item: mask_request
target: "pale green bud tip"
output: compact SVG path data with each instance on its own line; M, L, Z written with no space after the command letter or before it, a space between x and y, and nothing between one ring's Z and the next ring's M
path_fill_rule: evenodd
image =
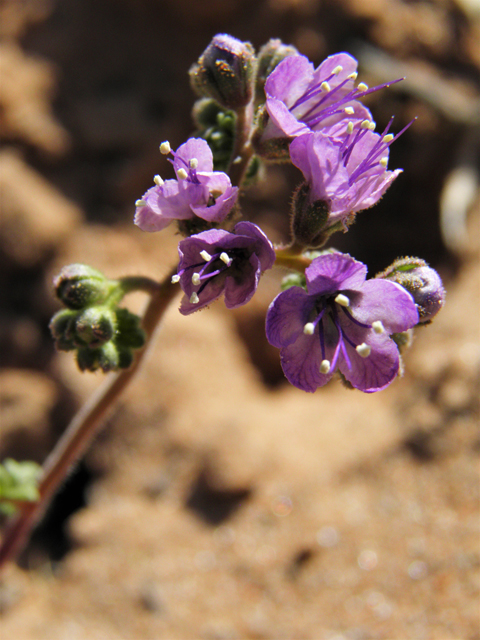
M70 309L82 309L92 305L104 302L107 298L118 285L115 281L110 281L99 271L87 265L78 264L74 264L64 267L61 271L59 275L55 277L53 283L57 297Z
M256 60L253 48L250 43L243 42L225 34L215 36L196 64L190 70L190 77L194 88L200 94L213 98L221 105L229 109L236 109L246 106L252 98L255 64Z

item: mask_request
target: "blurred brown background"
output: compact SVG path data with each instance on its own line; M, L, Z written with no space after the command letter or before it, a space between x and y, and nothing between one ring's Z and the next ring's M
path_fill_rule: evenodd
M263 326L266 308L278 289L278 275L266 275L252 304L228 315L221 304L186 319L172 307L149 360L84 460L71 475L21 559L0 585L1 636L25 639L237 639L386 640L479 638L479 480L478 476L479 276L480 14L476 0L211 0L3 0L0 4L0 94L2 219L0 229L0 354L1 456L42 461L80 404L100 382L101 374L79 374L69 354L55 354L47 325L57 306L51 291L51 277L67 262L87 262L114 277L132 273L161 277L176 259L175 233L144 234L132 225L134 202L152 183L153 174L169 172L157 146L167 138L175 149L190 135L192 97L186 72L216 32L227 32L258 47L274 36L293 44L317 64L326 56L345 49L360 59L360 79L371 85L405 75L407 80L370 98L369 105L381 131L393 113L395 132L417 115L418 121L392 146L390 166L405 169L378 206L361 214L349 233L334 239L336 246L368 264L372 275L400 255L419 255L440 271L448 290L447 307L431 327L417 331L414 346L406 356L406 376L373 397L348 391L336 382L310 396L287 386L275 351L266 343ZM284 167L272 167L267 182L245 195L244 211L279 242L287 234L289 197L300 173ZM133 295L130 308L140 310L145 299Z

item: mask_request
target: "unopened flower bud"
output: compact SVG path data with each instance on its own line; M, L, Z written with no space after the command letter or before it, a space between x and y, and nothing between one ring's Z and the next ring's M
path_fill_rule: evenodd
M141 318L124 308L119 308L116 310L117 324L115 342L119 347L123 347L129 349L137 349L142 347L145 342L145 333L141 326Z
M213 38L210 44L196 63L190 68L190 77L193 88L201 95L211 97L224 107L234 110L246 106L252 98L254 73L256 64L254 49L250 43L241 41L225 34L219 34Z
M75 328L77 340L81 345L88 345L90 349L100 347L112 339L116 331L117 320L115 312L106 307L90 307L80 313L77 317Z
M445 291L439 274L433 269L422 259L409 257L396 260L393 264L376 277L392 280L405 288L412 296L417 306L420 318L419 323L423 324L431 321L434 316L438 313L445 303Z
M77 316L77 312L67 309L63 309L55 314L50 321L50 330L55 341L56 348L61 351L70 351L76 348L74 339L75 333L75 324Z
M272 39L261 47L258 54L258 60L256 80L256 99L258 102L265 101L264 85L267 78L279 63L285 58L292 55L298 54L298 50L292 45L286 45L279 39Z
M94 304L100 304L104 302L116 287L117 283L108 279L99 271L87 265L79 264L73 264L67 266L62 269L59 275L54 278L54 286L57 297L70 309L83 309Z
M323 200L318 200L311 202L309 201L310 188L308 184L304 183L298 187L294 194L292 204L292 215L291 228L294 241L298 244L306 248L314 249L322 246L328 237L325 233L330 212L329 204Z

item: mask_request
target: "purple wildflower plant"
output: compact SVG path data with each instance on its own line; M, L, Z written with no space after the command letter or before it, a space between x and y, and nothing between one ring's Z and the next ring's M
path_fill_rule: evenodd
M390 144L400 136L409 125L396 135L389 133L393 118L382 134L373 132L370 121L366 120L356 125L351 121L347 124L343 138L335 136L336 132L344 125L335 125L325 132L308 133L295 138L290 145L290 157L293 164L301 170L309 187L308 204L320 201L325 204L329 215L323 231L341 221L345 230L348 222L352 221L354 213L372 206L379 201L389 186L403 170L399 169L392 171L387 170Z
M312 393L330 380L337 368L352 386L365 392L374 392L386 388L399 373L400 358L397 346L390 335L408 330L418 323L419 316L413 297L398 284L384 279L366 279L367 267L348 255L340 253L326 253L314 259L305 272L307 290L295 285L279 294L272 302L267 312L266 331L269 342L280 349L282 368L287 378L294 386Z
M181 240L178 248L180 259L177 275L171 280L179 283L185 294L181 302L180 311L183 315L188 315L208 305L219 297L223 291L227 308L234 308L245 304L253 297L262 273L273 266L275 259L275 252L271 243L259 227L252 223L246 221L237 223L232 232L211 229Z
M371 88L363 83L354 86L357 75L357 61L347 53L339 53L326 58L316 70L312 64L304 55L293 55L286 58L275 68L265 83L266 107L269 118L262 136L262 140L285 138L294 138L309 132L322 130L346 119L360 122L365 120L372 121L370 111L358 101L362 97L400 81L396 80Z
M167 154L172 153L173 157L172 163L177 178L164 181L159 176L155 176L155 186L149 189L137 203L134 221L142 230L152 232L162 230L173 220L186 220L197 217L211 223L219 223L223 221L235 205L238 195L238 188L232 186L229 176L223 172L213 171L213 154L207 142L199 138L190 138L173 153L170 149L170 145L166 142L160 146L161 153Z

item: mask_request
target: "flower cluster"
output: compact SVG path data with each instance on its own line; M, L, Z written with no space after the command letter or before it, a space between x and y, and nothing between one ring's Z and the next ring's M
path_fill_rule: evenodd
M388 170L390 145L413 123L409 123L397 134L392 133L393 117L380 134L371 113L360 99L402 80L398 79L372 88L357 80L357 61L347 53L332 54L317 68L293 47L272 39L256 53L251 44L219 33L190 70L191 83L199 98L192 109L197 132L173 152L168 141L159 146L172 164L176 179L154 178L154 184L136 203L134 222L143 231L158 232L174 221L182 237L178 246L179 264L171 282L183 290L180 311L185 316L208 306L223 295L225 306L231 310L249 302L257 289L261 276L275 265L291 270L280 292L269 306L266 317L266 338L278 349L286 378L296 387L311 393L328 382L337 373L351 386L368 393L386 388L400 372L400 351L417 324L428 324L444 304L444 290L438 274L419 258L401 258L374 278L366 279L367 267L350 256L324 246L336 231L347 231L359 212L376 204L402 170ZM292 196L291 243L277 248L254 222L240 220L239 195L262 175L261 164L279 160L292 163L304 177ZM111 283L89 273L95 288L82 291L76 284L63 295L81 299L79 305L51 325L60 348L100 349L103 344L120 344L118 335L127 334L118 311L101 308L91 323L75 310L109 299Z

